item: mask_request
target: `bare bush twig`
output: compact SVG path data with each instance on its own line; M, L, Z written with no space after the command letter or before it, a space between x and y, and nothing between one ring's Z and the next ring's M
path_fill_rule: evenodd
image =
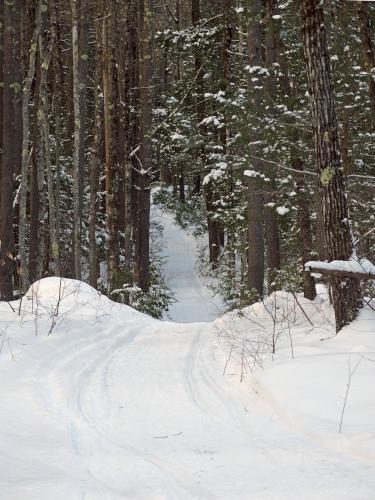
M341 415L339 430L339 433L341 433L345 411L347 403L350 387L353 375L354 375L357 370L363 359L363 355L358 361L353 369L351 369L351 357L349 357L348 362L348 372L347 387L343 405Z

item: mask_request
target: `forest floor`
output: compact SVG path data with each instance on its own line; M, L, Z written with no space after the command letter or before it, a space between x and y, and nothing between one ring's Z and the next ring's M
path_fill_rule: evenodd
M179 230L166 215L166 254L171 256L167 269L170 284L175 288L178 301L169 314L181 323L154 320L126 306L113 303L87 285L76 281L47 278L33 285L21 304L0 304L0 369L1 385L0 434L0 500L188 500L192 499L241 500L375 500L375 312L366 308L356 322L336 337L332 323L332 313L323 296L313 303L280 291L268 300L237 313L230 313L210 322L223 306L217 298L211 302L210 294L194 270L195 242Z

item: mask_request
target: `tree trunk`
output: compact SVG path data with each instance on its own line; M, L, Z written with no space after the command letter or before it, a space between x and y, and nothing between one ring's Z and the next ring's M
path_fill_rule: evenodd
M49 39L47 43L43 34L39 34L39 47L41 58L41 75L39 97L38 119L41 131L43 156L47 179L48 206L49 222L49 241L50 245L49 264L49 271L55 276L60 274L60 251L57 237L56 220L56 204L52 169L49 122L47 78L53 50L55 42L55 7L54 2L50 0L49 4L50 14L50 22L44 21L46 30L49 34ZM46 15L43 10L42 18Z
M21 181L19 213L19 236L20 274L22 291L25 292L29 284L29 279L26 242L27 216L28 173L30 161L29 141L30 131L30 112L29 108L31 95L31 89L35 74L36 58L41 22L41 10L40 1L38 1L35 14L35 25L30 43L28 69L23 89L22 115L23 121L22 154Z
M21 7L19 0L9 0L4 2L3 67L3 124L3 150L1 184L1 212L0 235L1 246L0 255L1 259L0 266L0 300L13 300L13 277L15 256L14 252L13 217L13 180L17 156L14 150L14 142L16 130L15 116L14 112L16 100L18 98L16 84L16 66L22 63L17 57L16 42L16 30L20 28L17 24L17 12Z
M134 16L132 14L134 7L134 0L127 4L126 17L124 21L126 25L125 40L124 46L125 50L123 58L123 74L121 80L123 84L123 98L121 95L122 102L128 102L129 104L125 109L123 115L123 135L125 144L124 159L124 221L125 225L124 244L124 255L125 259L124 266L129 278L131 277L131 270L133 251L133 243L132 239L133 233L132 206L133 202L132 195L132 161L129 157L130 152L133 150L137 141L137 133L133 138L133 133L138 129L132 123L130 108L134 106L134 77L136 73L135 68L137 65L137 56L133 53L134 47L133 39L134 33Z
M3 72L4 68L3 66L4 58L3 59L4 50L4 2L0 2L0 25L3 27L0 31L0 48L1 46L0 55L0 84L1 82L0 89L0 122L0 206L1 204L1 187L2 167L3 145L2 147L3 139ZM0 226L1 224L1 212L0 214Z
M281 265L279 235L277 216L274 205L276 188L275 170L274 166L267 165L267 177L271 180L265 183L264 208L264 218L265 234L268 289L268 294L275 290L274 282L277 272ZM276 12L276 0L266 0L266 63L269 73L266 83L266 98L268 102L268 112L271 119L276 119L275 103L277 96L277 83L275 73L275 64L279 62L279 32L278 25L280 21L274 19Z
M128 27L127 41L128 43L127 54L128 66L127 70L128 76L128 83L127 92L130 105L127 114L127 165L130 182L131 187L124 202L128 204L131 199L130 213L128 215L132 223L131 227L132 249L131 256L133 259L133 276L136 283L137 277L135 271L135 250L138 227L138 193L139 161L138 154L140 139L139 114L140 96L140 75L139 66L140 62L139 51L139 27L140 17L138 11L138 0L130 0L128 6L128 15L127 19Z
M144 292L148 291L150 284L150 249L149 245L150 227L150 188L152 165L151 134L152 120L152 94L151 90L152 80L152 64L151 27L153 11L152 6L152 0L140 0L139 4L140 52L139 56L140 74L140 140L138 188L138 217L136 223L135 264L135 273L137 284Z
M310 97L319 190L323 213L324 226L329 260L348 260L355 252L351 233L344 179L341 169L340 146L332 83L331 71L326 36L322 3L318 0L302 0L300 10L302 35ZM358 279L352 278L343 279L339 277L332 277L332 295L336 321L336 331L340 330L357 316L361 299L360 287Z
M194 49L194 61L195 71L197 75L198 101L197 107L198 121L200 123L204 117L204 101L202 97L204 93L203 86L203 80L201 68L202 64L202 59L199 48ZM192 6L191 10L193 27L197 27L200 21L200 0L192 0ZM200 194L201 188L201 175L198 171L194 175L194 188L192 194L196 195Z
M366 69L369 74L369 93L371 109L371 113L372 129L375 130L375 55L372 41L373 27L371 26L367 2L361 1L358 6L358 12L360 33Z
M98 284L99 272L99 266L97 252L96 230L97 226L98 196L99 186L101 147L102 142L103 114L102 85L102 53L103 49L102 44L102 23L96 22L96 59L95 57L96 66L94 86L94 96L95 104L93 130L93 143L91 148L90 175L90 191L89 214L88 236L89 242L89 281L91 286L96 288ZM103 15L102 11L99 7L96 11L96 17Z
M310 209L308 199L308 194L303 176L301 175L296 179L297 187L297 216L299 232L298 237L300 250L300 254L303 266L307 262L312 260L312 237L310 215ZM308 272L303 269L303 282L304 296L310 300L314 300L316 296L315 278ZM292 150L291 159L291 165L293 169L302 171L303 173L304 167L302 159ZM298 132L295 135L297 143Z
M255 301L263 297L264 287L264 247L263 224L263 210L264 204L263 191L264 189L263 182L258 175L250 178L248 182L247 207L248 217L248 237L247 260L248 264L247 275L247 287L249 291L255 291L257 296L253 298ZM261 8L262 3L261 0L254 0L251 5L249 15L251 20L249 26L248 38L249 48L249 62L250 66L262 67L262 35L260 22ZM261 110L261 89L255 89L254 94L253 111L256 116L260 116ZM264 166L262 161L254 159L252 163L253 170L257 172L261 172ZM253 128L253 134L252 138L253 142L257 143L257 131ZM258 146L254 146L254 156L260 157Z
M313 237L310 210L309 191L305 176L299 174L296 178L297 190L297 210L298 236L300 257L303 265L307 262L313 260L312 254L313 246ZM290 145L290 157L291 167L295 170L304 172L304 164L299 152L300 133L294 122L288 128L287 135ZM281 85L281 90L286 99L286 103L290 112L294 113L294 105L296 88L291 86L289 69L285 59L283 59L281 69L283 76L280 81ZM303 269L302 273L303 283L304 297L313 300L316 296L315 278L308 272Z
M103 22L103 85L104 107L104 134L105 156L106 201L107 228L108 230L108 281L110 289L117 287L116 283L119 267L118 213L119 168L118 153L118 125L117 121L118 117L117 74L115 56L114 37L115 33L114 22L115 9L113 1L107 11L107 18Z
M39 128L37 122L37 111L32 126L32 140L33 146L31 158L30 189L30 228L29 251L29 263L28 267L29 281L32 283L40 277L38 274L39 262L39 258L38 249L39 243L42 239L42 225L39 220L40 214L39 181L39 146L40 142L39 137ZM34 99L36 110L39 106L39 99L40 77L41 69L39 51L38 53L38 62L36 66Z
M55 148L55 165L56 179L55 190L56 218L56 237L59 250L59 256L60 276L65 274L62 256L61 233L61 209L61 158L63 149L64 131L63 106L63 92L64 88L63 75L60 70L62 64L61 43L62 43L60 30L58 26L56 28L56 36L55 49L53 56L53 72L54 76L53 81L53 102L54 130L56 139ZM56 7L58 17L58 3Z
M82 183L84 167L84 128L82 94L84 83L81 79L82 77L82 65L81 56L88 55L80 53L79 19L78 6L76 0L70 0L71 12L71 19L73 74L73 93L74 115L74 138L73 161L73 257L73 274L76 279L81 279L81 259L82 229Z

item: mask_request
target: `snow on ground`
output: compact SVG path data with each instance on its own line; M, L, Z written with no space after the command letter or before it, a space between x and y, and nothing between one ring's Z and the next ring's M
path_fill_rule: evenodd
M76 281L47 278L35 284L21 303L0 303L0 377L2 383L0 417L0 500L280 500L374 500L375 496L375 337L375 312L365 309L357 321L338 336L333 336L332 312L322 299L313 303L279 292L263 304L257 304L238 313L229 313L211 323L176 323L154 320L124 305L115 304L85 284ZM346 391L348 362L352 369L357 366L350 385L341 434L338 430ZM193 287L197 284L182 273L179 279Z
M163 225L163 237L164 245L162 249L162 255L166 258L164 269L168 285L174 293L176 301L170 306L169 311L165 314L165 318L182 323L191 322L205 322L212 321L225 312L225 306L221 297L215 296L209 286L209 282L201 277L197 270L196 261L199 250L204 243L180 228L177 224L172 214L162 211L158 206L153 206L153 217Z
M226 371L242 370L251 372L251 384L259 396L268 403L271 409L291 427L312 438L328 449L347 451L375 466L375 312L369 308L362 310L358 319L336 336L333 327L334 317L332 309L325 300L311 302L301 296L296 297L286 292L277 292L266 301L242 310L240 318L236 312L227 314L216 321L222 343L232 354L227 364ZM250 362L244 366L242 362L244 348Z
M373 398L368 385L374 381L374 370L362 373L358 382L366 387L365 393L356 385L350 394L343 434L339 436L337 430L341 402L345 391L345 375L333 365L330 374L325 361L354 352L374 358L374 340L364 331L356 344L354 330L327 342L327 347L319 347L316 335L307 340L300 326L300 341L296 333L295 361L284 352L271 368L258 372L259 384L253 392L248 382L239 383L238 363L229 363L223 377L225 347L218 345L218 324L179 324L156 321L127 307L112 303L85 284L73 281L60 281L49 277L35 285L23 302L20 315L6 304L0 304L3 339L0 366L2 401L0 416L0 496L1 500L209 499L294 500L334 499L373 500L375 490L374 437ZM334 388L332 398L340 402L334 412L317 389L324 389L325 383ZM368 448L344 447L354 434L361 447L366 440ZM320 428L326 414L328 422L321 435L311 432L311 426ZM368 319L366 313L355 328L365 330ZM232 317L231 324L238 329L245 318ZM287 419L295 410L297 425ZM58 316L54 316L59 294L60 300ZM327 327L323 320L319 332ZM303 363L305 357L315 362Z

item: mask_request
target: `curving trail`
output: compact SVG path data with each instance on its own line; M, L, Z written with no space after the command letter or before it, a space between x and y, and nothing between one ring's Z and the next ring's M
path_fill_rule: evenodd
M176 323L155 321L124 306L120 307L98 298L93 291L84 289L85 295L76 295L74 312L66 305L67 314L51 336L47 336L49 316L41 316L37 337L34 317L27 314L21 319L2 308L2 320L9 322L15 360L5 350L0 359L0 374L2 382L2 409L0 413L0 500L194 500L322 500L374 500L375 483L374 466L349 454L325 448L313 439L289 427L247 386L239 384L238 376L223 375L223 362L213 323ZM191 277L191 265L181 266L179 297L183 296L185 278L192 297L196 282L199 301L209 300L203 285ZM200 318L205 311L212 315L217 303L195 311ZM180 248L175 242L170 248L181 249L185 258L185 242L183 234ZM165 234L178 237L172 223Z
M359 471L354 459L322 448L307 437L292 432L252 394L238 391L238 379L234 384L223 378L221 364L214 358L216 333L210 324L185 325L142 320L146 322L139 328L140 320L123 324L123 333L118 333L119 325L109 331L105 338L97 334L88 345L79 338L60 346L53 355L41 360L28 386L38 404L39 409L51 426L51 416L63 438L48 450L43 468L31 484L2 482L5 500L16 499L59 498L100 500L107 499L263 499L338 498L362 484L362 496L347 496L343 498L372 499L366 487L366 467ZM64 459L51 487L51 461L59 452L63 452ZM37 437L43 447L43 434Z

